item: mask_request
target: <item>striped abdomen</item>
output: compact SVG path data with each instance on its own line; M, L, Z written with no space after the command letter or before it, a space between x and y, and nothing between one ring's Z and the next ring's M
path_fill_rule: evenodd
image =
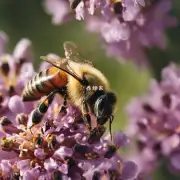
M55 67L52 67L48 69L43 71L42 71L35 76L33 78L25 87L22 94L23 100L24 101L31 101L40 99L42 96L47 95L54 90L61 87L65 87L67 84L67 73Z

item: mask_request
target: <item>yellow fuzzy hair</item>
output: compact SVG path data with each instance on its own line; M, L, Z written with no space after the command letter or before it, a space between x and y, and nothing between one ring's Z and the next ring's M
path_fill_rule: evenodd
M83 78L83 75L88 75L92 77L92 81L90 85L104 86L103 87L104 91L109 91L109 84L107 79L106 78L100 71L89 64L82 64L71 61L69 61L69 64L72 69L79 77ZM80 108L82 107L82 103L83 99L82 100L83 94L83 87L80 83L80 82L75 79L75 78L70 75L68 75L68 81L69 81L67 86L68 94L70 98L70 99L74 104Z

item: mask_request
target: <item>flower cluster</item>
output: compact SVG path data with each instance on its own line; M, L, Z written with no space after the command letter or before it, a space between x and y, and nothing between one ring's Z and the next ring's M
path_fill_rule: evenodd
M87 24L87 28L89 31L99 33L101 36L103 41L103 45L107 50L107 54L121 60L123 59L136 61L135 62L138 66L147 65L147 58L145 48L156 46L162 49L166 49L166 41L164 31L166 28L176 26L176 19L170 16L169 13L171 9L172 4L171 0L160 0L156 1L152 0L124 0L118 1L114 0L110 1L92 0L82 1L74 0L70 4L75 4L76 19L86 19ZM70 12L70 8L69 3L65 0L45 0L45 6L48 12L53 15L53 21L55 24L62 23L67 17ZM93 15L95 16L90 16L89 14Z
M1 116L4 115L10 117L14 114L9 112L9 107L14 110L14 106L11 100L11 96L18 95L20 95L27 81L31 79L34 74L34 69L32 64L33 58L33 56L31 48L31 42L27 39L21 39L17 44L12 54L9 54L5 52L5 46L8 40L7 36L4 32L0 32L0 85L0 110ZM27 103L23 110L26 112L30 112L30 106L32 109L32 103ZM17 108L14 112L15 113L19 113L18 109ZM12 99L18 99L18 97L16 96Z
M0 76L2 80L1 84L2 98L0 117L0 179L8 179L12 180L16 179L31 180L58 180L60 179L67 180L71 179L76 180L82 179L91 180L99 179L128 180L135 180L140 179L139 170L136 164L132 161L126 160L121 157L118 151L120 147L127 145L128 140L124 134L119 131L113 134L113 141L110 140L110 135L103 136L105 130L105 126L97 125L90 133L83 121L81 112L75 107L69 104L66 111L61 112L62 102L59 96L55 97L46 114L36 117L34 114L40 102L35 102L31 103L23 102L20 96L25 85L32 77L34 72L30 56L30 41L24 39L19 42L14 51L13 55L4 55L3 44L2 47L2 55L0 59L1 67L1 72ZM2 44L6 41L6 36L1 33ZM41 69L48 68L47 64L41 64ZM32 126L33 122L41 122Z
M145 1L131 0L122 0L122 5L113 5L110 3L105 5L101 11L104 16L100 18L94 17L89 18L88 25L87 27L90 31L100 33L102 37L104 43L104 47L106 48L109 55L121 60L124 59L129 60L133 60L138 66L142 66L147 65L147 58L145 48L156 46L162 49L166 48L166 41L164 31L166 28L174 26L176 23L175 19L170 16L169 12L171 9L171 0L162 0L154 1L150 0ZM148 5L144 2L149 2L150 4Z
M138 159L141 167L148 173L154 171L159 162L161 158L167 160L169 169L174 173L180 172L180 118L179 120L180 114L180 68L174 64L173 64L163 69L162 74L162 79L159 83L153 80L150 85L150 92L146 96L139 98L134 99L132 103L127 108L130 120L128 130L130 136L136 140L136 144L137 150L140 154Z
M117 151L119 148L127 144L126 136L120 132L116 132L113 137L113 144L111 143L109 135L102 138L101 137L105 130L104 127L98 127L99 132L102 132L100 136L98 133L89 134L81 118L81 115L76 108L72 106L68 106L67 110L67 114L59 114L61 104L56 98L39 125L34 126L30 132L29 124L32 120L32 115L33 111L29 114L24 113L18 114L19 124L15 126L13 123L13 119L9 119L6 117L1 117L1 125L5 133L1 135L1 151L0 176L4 178L17 179L21 177L26 180L35 179L41 180L62 179L68 179L70 178L74 180L85 179L89 180L100 179L120 179L125 180L132 179L136 179L139 171L137 165L131 161L124 161L119 155ZM24 103L21 101L13 101L17 108L19 106L23 107Z

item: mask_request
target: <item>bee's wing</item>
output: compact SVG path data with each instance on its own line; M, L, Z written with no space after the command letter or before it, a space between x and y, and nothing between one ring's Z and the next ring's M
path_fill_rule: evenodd
M63 71L64 71L72 76L76 79L82 84L84 84L84 83L83 79L76 74L69 65L68 63L68 59L59 57L57 58L55 58L47 56L41 56L40 58L45 61L51 64L55 67L57 67L57 68L62 70Z
M77 45L74 43L70 41L66 41L66 43L65 41L63 45L65 52L65 56L66 58L76 62L87 63L91 65L92 66L93 66L92 62L88 61L80 52L78 49Z

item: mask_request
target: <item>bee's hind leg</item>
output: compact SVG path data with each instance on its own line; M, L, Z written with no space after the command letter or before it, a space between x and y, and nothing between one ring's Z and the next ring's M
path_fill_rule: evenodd
M89 114L89 109L86 101L84 99L83 101L83 107L82 111L83 115L83 120L86 126L87 126L89 130L90 132L92 128L91 127L91 118Z
M45 114L47 111L53 100L55 96L55 94L60 92L59 88L58 90L55 90L50 93L40 104L38 108L38 109L41 114Z
M91 118L89 114L89 110L87 102L85 98L87 94L87 90L85 85L83 93L83 99L82 106L83 104L82 108L83 120L86 126L88 127L89 131L93 130L92 129L91 124Z
M33 127L41 122L43 118L45 113L46 113L54 98L56 93L58 93L62 92L62 89L59 89L52 91L40 104L34 111L32 115L32 124L30 128L29 128L32 134L31 128L32 130L32 126Z
M86 102L84 102L83 105L83 118L84 122L90 131L91 131L92 127L91 126L91 118L89 114L89 110Z

